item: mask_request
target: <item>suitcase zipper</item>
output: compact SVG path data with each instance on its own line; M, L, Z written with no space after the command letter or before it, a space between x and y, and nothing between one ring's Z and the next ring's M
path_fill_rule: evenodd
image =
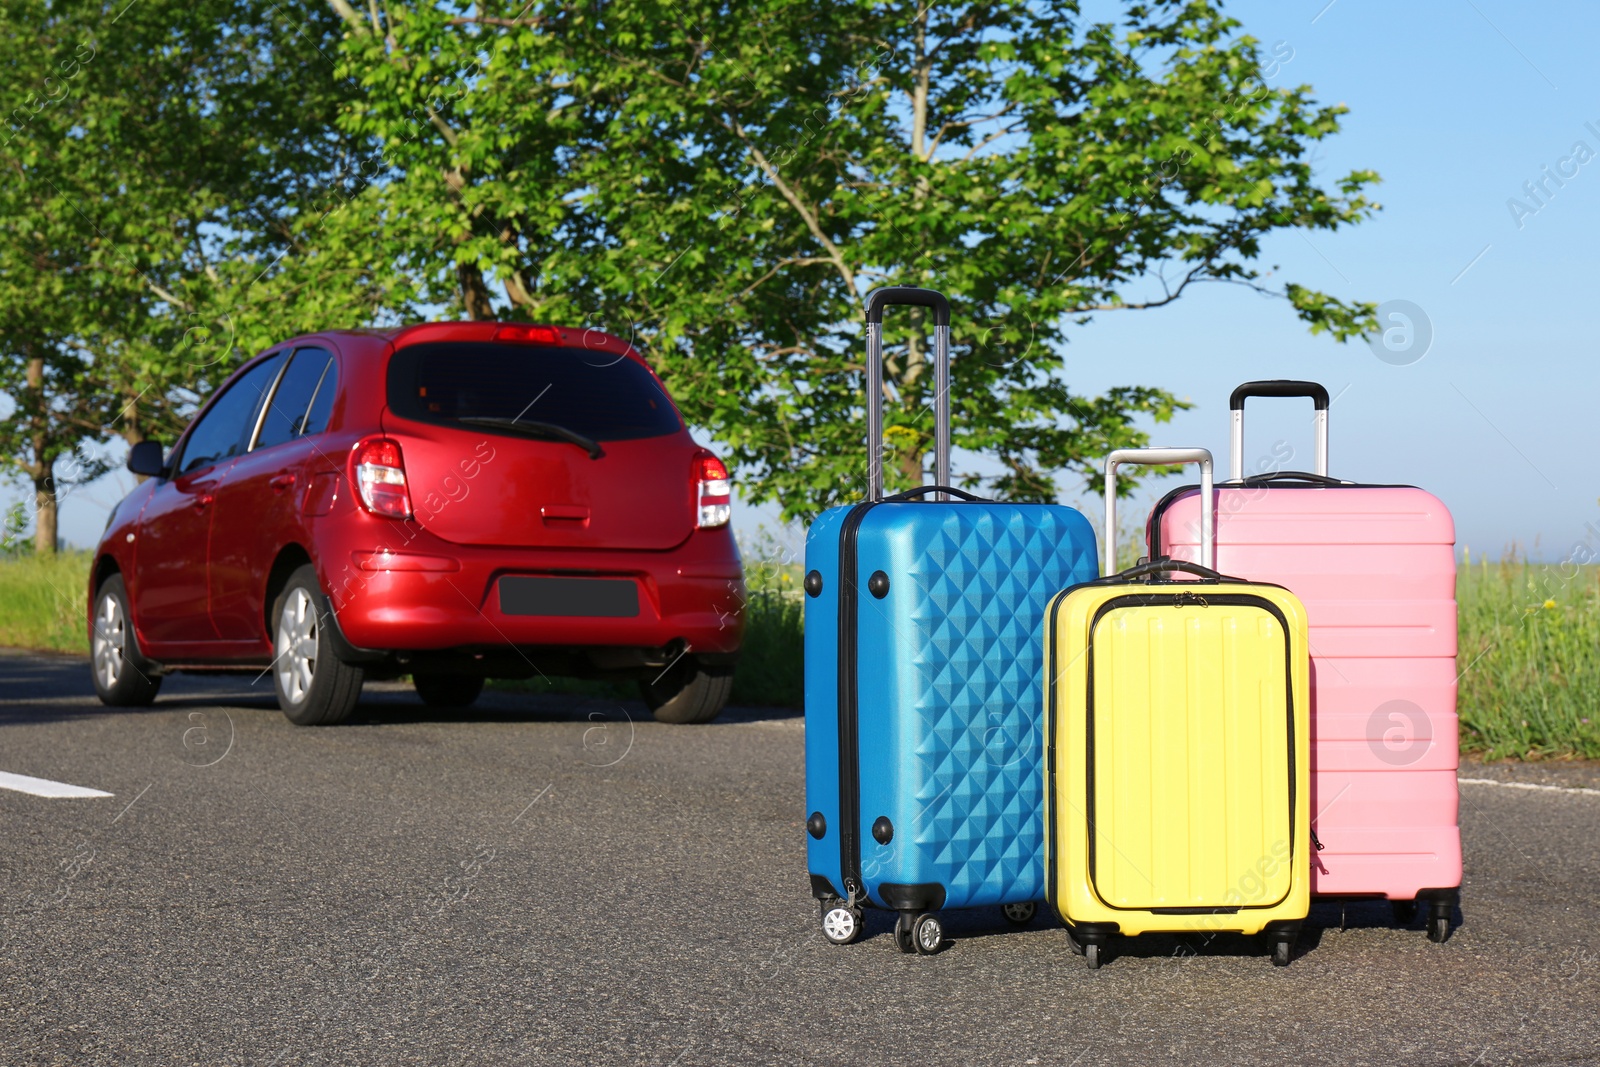
M1046 726L1046 786L1044 800L1047 812L1046 873L1046 900L1054 906L1057 901L1057 813L1054 799L1056 775L1057 672L1055 666L1058 609L1070 591L1071 587L1055 595L1047 607L1048 635L1043 665L1047 675Z
M864 517L876 502L868 501L855 506L845 518L841 529L839 554L838 683L839 776L841 875L849 899L865 896L860 869L860 790L858 712L858 628L857 535Z

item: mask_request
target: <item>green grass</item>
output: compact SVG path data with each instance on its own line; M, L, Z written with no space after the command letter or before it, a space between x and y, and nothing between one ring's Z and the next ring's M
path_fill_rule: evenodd
M803 604L801 598L787 591L757 590L752 592L746 607L746 629L731 700L736 704L800 707L803 702Z
M1463 751L1491 759L1600 758L1600 567L1482 561L1462 566L1458 574L1460 640L1458 662Z
M1476 561L1461 568L1458 579L1462 750L1488 759L1600 758L1600 567ZM745 645L736 677L733 699L737 704L799 707L803 696L803 608L797 563L748 563ZM84 593L89 557L87 553L65 553L53 558L25 555L0 559L0 646L85 653ZM505 688L631 699L637 696L634 683L561 679L503 683Z
M36 557L30 554L0 558L0 646L72 652L87 654L86 586L91 557L87 552L64 552L52 557Z

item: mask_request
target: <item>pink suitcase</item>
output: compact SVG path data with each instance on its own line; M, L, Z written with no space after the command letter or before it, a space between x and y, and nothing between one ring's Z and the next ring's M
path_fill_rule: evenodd
M1248 580L1283 584L1303 600L1308 614L1312 663L1312 826L1322 849L1313 855L1312 893L1324 896L1382 896L1393 902L1396 919L1409 924L1419 903L1428 906L1427 936L1436 942L1447 938L1462 876L1456 773L1458 750L1454 529L1451 514L1437 498L1416 487L1363 485L1327 477L1327 391L1315 382L1267 381L1242 384L1231 396L1231 479L1215 487L1215 562L1200 560L1200 493L1194 485L1171 492L1154 507L1146 533L1151 555L1200 562ZM1248 397L1309 397L1315 401L1316 473L1274 472L1243 478L1243 402Z

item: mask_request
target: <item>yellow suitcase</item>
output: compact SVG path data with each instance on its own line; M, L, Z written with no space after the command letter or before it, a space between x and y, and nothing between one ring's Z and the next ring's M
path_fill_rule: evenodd
M1158 560L1066 590L1052 599L1046 629L1046 743L1047 895L1068 927L1072 945L1096 969L1111 936L1157 932L1261 934L1272 943L1273 964L1286 965L1309 906L1309 661L1304 607L1283 587L1231 579L1193 563ZM1116 450L1107 460L1107 570L1114 559L1114 472L1120 464L1202 464L1202 558L1211 559L1211 455L1203 449Z

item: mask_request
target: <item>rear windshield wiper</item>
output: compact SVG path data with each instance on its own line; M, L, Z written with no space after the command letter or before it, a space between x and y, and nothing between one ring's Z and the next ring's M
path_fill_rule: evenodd
M461 423L516 432L526 436L544 439L557 439L583 448L593 460L605 456L602 446L593 439L557 424L537 421L520 421L506 418L466 416L454 420Z

